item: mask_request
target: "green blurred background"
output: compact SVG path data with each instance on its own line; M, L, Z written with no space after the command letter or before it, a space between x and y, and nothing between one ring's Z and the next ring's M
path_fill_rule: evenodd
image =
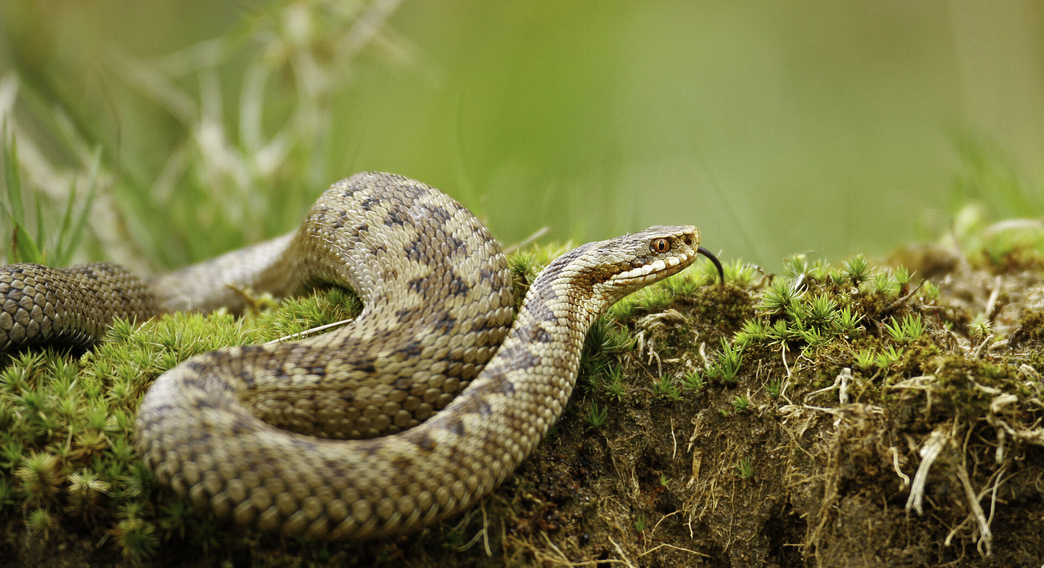
M44 211L60 209L74 180L97 179L98 194L80 257L115 259L149 271L182 264L291 229L325 185L360 170L383 170L405 174L444 189L480 215L503 243L514 244L546 225L549 239L593 240L657 224L696 223L709 249L776 269L782 256L799 252L835 260L856 251L879 255L911 241L937 236L968 201L985 200L996 216L1044 214L1044 4L1032 0L921 2L871 0L850 2L556 1L215 2L200 0L3 0L0 4L0 112L17 138L24 187L40 194Z

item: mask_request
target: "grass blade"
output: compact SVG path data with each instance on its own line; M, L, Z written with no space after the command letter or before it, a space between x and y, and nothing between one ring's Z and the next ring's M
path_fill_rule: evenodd
M16 139L12 132L9 136L6 123L3 128L4 144L5 178L10 208L8 212L16 225L20 226L24 225L24 205L22 197Z
M16 223L13 239L13 244L12 251L13 255L12 262L27 262L42 263L43 256L36 243L22 225Z
M66 257L68 253L67 249L72 242L69 238L69 233L72 222L73 209L76 199L76 180L74 178L71 184L61 225L56 240L52 258L56 265L62 265L66 264L68 260Z
M43 208L40 201L40 194L37 190L32 193L34 199L37 227L37 234L35 242L41 247L46 255L46 245L45 224L43 216ZM43 258L35 262L43 263L47 259Z
M85 201L77 216L70 232L66 233L66 226L63 222L62 232L59 236L60 241L63 241L62 247L62 254L59 258L56 254L56 262L62 265L68 264L73 252L82 239L86 226L87 220L92 210L96 192L101 162L101 150L99 146L95 151L88 173L88 178ZM74 191L70 196L67 212L71 212L75 195Z

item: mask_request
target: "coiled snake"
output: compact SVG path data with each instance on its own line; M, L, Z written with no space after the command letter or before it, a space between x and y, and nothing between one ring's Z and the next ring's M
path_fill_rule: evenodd
M696 227L664 226L576 248L551 263L532 284L514 322L511 273L495 239L462 205L427 185L391 174L363 173L334 184L321 196L297 232L144 283L113 264L97 264L56 270L28 263L0 268L0 349L46 340L90 342L116 317L145 319L166 310L211 310L221 305L242 308L232 286L283 295L303 292L321 282L351 287L366 305L352 326L300 342L225 348L189 359L159 377L142 400L137 417L137 450L159 481L222 517L266 530L333 539L371 537L415 529L469 507L503 481L532 450L561 413L574 387L584 336L596 318L623 296L686 268L699 252L717 260L700 246Z

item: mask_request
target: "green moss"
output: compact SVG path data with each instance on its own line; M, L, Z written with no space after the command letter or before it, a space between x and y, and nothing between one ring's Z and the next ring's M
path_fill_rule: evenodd
M658 398L670 401L676 401L681 400L682 396L681 391L675 383L674 378L669 375L664 375L652 383L651 390L654 396Z
M35 536L42 536L45 540L48 536L48 533L57 526L57 520L53 514L45 508L36 508L29 512L25 519L25 525L29 533Z
M611 385L614 392L619 392L620 384L620 371L616 356L633 348L634 340L627 328L610 317L602 317L595 321L585 341L578 378L578 383L590 390Z
M731 385L737 382L740 370L743 360L743 352L742 348L722 337L720 340L721 344L720 348L716 354L716 362L711 367L709 371L709 375L718 379L723 383L727 385Z
M588 423L588 428L592 430L598 429L600 427L604 424L608 416L608 407L600 406L596 403L592 402L588 410L585 414L585 417Z
M743 412L748 410L750 405L750 399L745 395L735 395L731 401L733 407L736 412Z
M159 544L159 539L155 525L140 518L133 517L120 521L111 532L123 555L135 562L139 562L152 556L155 552Z
M1005 363L997 363L951 355L938 355L925 361L924 368L933 368L938 379L939 390L937 392L946 408L968 419L976 419L989 415L991 402L1002 394L1011 394L1021 397L1025 397L1030 394L1024 390L1024 384L1019 380L1017 369Z
M1019 320L1017 330L1013 335L1012 340L1025 344L1039 344L1044 342L1044 311L1023 310Z
M628 385L623 381L623 375L622 366L618 364L611 368L602 385L603 390L608 397L617 401L620 401L627 397L629 393Z
M683 376L682 383L683 388L691 391L698 392L704 389L706 385L703 375L696 371L689 371Z
M703 287L693 296L685 300L692 303L693 315L703 325L729 333L733 332L741 327L746 320L754 315L754 302L750 290L730 283L723 286L716 285Z
M166 491L157 488L152 475L138 459L133 442L134 418L137 404L156 376L187 358L226 345L256 343L347 318L360 310L357 298L347 291L330 289L306 298L285 301L278 309L237 319L223 312L204 316L196 314L173 314L138 325L120 321L111 327L102 343L80 356L67 350L48 349L3 355L0 389L0 522L10 527L24 518L21 512L32 509L36 519L27 529L52 528L89 519L109 531L121 552L136 562L152 555L160 541L200 532L201 524L198 515L187 521L186 507ZM51 519L44 523L44 511Z

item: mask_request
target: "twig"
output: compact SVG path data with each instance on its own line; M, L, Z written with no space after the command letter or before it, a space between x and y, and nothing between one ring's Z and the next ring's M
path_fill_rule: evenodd
M488 533L488 519L484 499L479 506L482 514L483 520L482 529L467 543L458 547L457 551L461 552L469 549L481 538L483 539L485 551L488 557L493 557L489 542Z
M807 394L805 397L806 400L818 394L830 391L835 389L839 389L839 401L841 405L846 405L849 399L848 392L848 386L849 380L854 379L850 368L846 367L835 377L834 383L831 386L822 388Z
M898 449L894 446L888 448L892 454L893 458L893 465L895 470L897 474L903 482L902 488L909 487L910 485L910 477L903 473L900 467Z
M316 333L335 327L342 326L354 320L354 318L352 318L312 328L299 332L281 337L266 343L267 344L281 343L288 340L315 334Z
M675 458L677 453L677 441L674 429L673 422L673 417L671 417L671 432L673 445L672 458L672 462Z
M996 283L988 300L986 308L984 313L986 320L992 322L996 317L997 314L993 313L997 303L1002 286L1003 281L1001 276L998 275L995 281Z
M922 279L919 285L905 295L892 303L883 311L885 312L889 312L908 301L911 297L915 295L918 290L923 286L926 280Z
M972 359L978 359L981 357L982 353L988 346L992 344L992 340L994 336L992 332L990 332L983 338L982 342L978 345L974 351L971 356Z
M608 539L614 546L626 565L632 568L634 568L634 564L630 561L626 554L622 549L619 544L614 541L610 535Z
M992 534L988 523L982 508L978 501L975 490L971 485L967 471L966 464L963 462L957 466L957 475L961 482L964 489L968 503L972 510L972 514L977 522L981 537L977 547L979 551L982 555L987 557L991 555ZM985 547L985 554L982 550L983 544Z
M786 379L781 386L779 398L784 400L789 404L793 404L786 395L786 390L792 376L792 372L786 360L786 343L784 342L781 346L781 358L787 373Z
M923 500L928 474L932 464L950 440L949 436L942 431L943 427L938 427L929 436L920 451L922 459L915 475L906 506L906 511L913 507L919 515L923 515Z
M690 553L699 556L709 558L711 556L700 552L685 548L672 545L665 543L661 543L655 547L644 552L639 555L642 556L649 554L661 548L665 547L673 549Z
M502 251L504 255L509 255L518 250L538 240L547 234L550 230L548 226L543 226L532 234L519 242L506 247Z

